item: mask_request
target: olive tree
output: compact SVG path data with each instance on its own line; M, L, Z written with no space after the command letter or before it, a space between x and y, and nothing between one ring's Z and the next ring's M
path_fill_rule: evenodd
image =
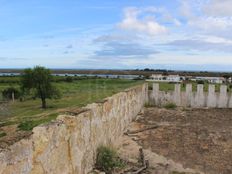
M40 66L35 66L37 67L25 69L21 79L21 86L23 90L23 91L27 91L34 90L35 92L35 97L39 97L41 100L42 106L45 110L46 106L47 108L46 99L56 98L60 96L60 94L56 87L52 84L52 78L51 72L50 70Z

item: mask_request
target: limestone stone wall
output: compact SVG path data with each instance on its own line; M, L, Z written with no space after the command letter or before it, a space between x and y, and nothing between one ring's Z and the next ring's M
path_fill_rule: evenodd
M159 88L159 84L154 82L153 86L153 90L149 91L149 100L150 104L158 106L160 106L164 105L168 103L174 103L178 106L190 107L195 108L209 107L210 108L232 108L232 94L228 93L227 91L227 87L226 85L222 85L220 86L220 90L219 92L215 92L215 85L210 84L208 88L208 92L204 92L204 85L200 84L197 85L197 90L195 93L192 89L192 84L187 84L186 87L186 91L181 91L181 85L179 84L175 84L175 88L174 91L160 91Z
M33 133L29 138L21 140L0 153L0 174L27 174L31 173L36 174L41 174L45 173L50 174L86 174L91 170L94 164L96 155L96 149L101 145L114 144L123 133L127 126L140 111L148 99L148 89L146 84L143 84L112 96L113 97L106 98L104 102L100 103L95 103L88 105L80 111L75 113L69 114L61 115L53 122L46 125L42 125L34 128Z

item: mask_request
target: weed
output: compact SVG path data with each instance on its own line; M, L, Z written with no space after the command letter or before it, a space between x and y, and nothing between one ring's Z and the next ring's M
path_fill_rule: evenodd
M175 109L177 107L175 103L168 103L164 105L164 108L169 109Z
M109 174L116 168L121 168L125 165L123 163L118 156L116 150L110 147L102 146L100 146L97 150L97 157L96 164L96 168Z

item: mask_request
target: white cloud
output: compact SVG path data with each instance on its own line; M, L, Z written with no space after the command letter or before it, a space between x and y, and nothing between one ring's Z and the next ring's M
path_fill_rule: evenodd
M192 13L192 8L190 2L190 1L185 0L181 0L180 2L180 6L179 10L181 15L186 18L189 19L193 18L194 16L193 11Z
M214 31L220 31L224 30L231 29L232 25L232 22L231 18L221 17L208 17L202 16L197 18L193 20L190 20L188 23L188 24L194 27L196 27L203 30L211 32Z
M232 16L232 0L210 0L209 3L206 4L203 9L206 14L212 16L219 16L223 17L228 16Z
M201 35L212 35L216 37L232 38L231 36L232 24L232 0L179 0L180 4L180 13L185 19L186 20L184 24L185 26L182 25L182 27L186 27L185 29L186 33L190 33L192 38L200 34Z
M124 11L124 18L121 23L118 24L119 28L126 30L130 30L132 31L139 32L147 34L154 36L161 34L165 34L168 31L166 27L158 23L154 17L148 15L142 18L139 18L139 15L149 10L152 11L152 10L154 11L156 9L146 9L130 8L126 8Z

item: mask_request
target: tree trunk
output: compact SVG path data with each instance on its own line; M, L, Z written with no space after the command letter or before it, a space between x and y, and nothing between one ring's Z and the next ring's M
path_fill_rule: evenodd
M42 104L42 108L45 109L46 109L46 99L45 98L41 98Z
M13 103L15 99L14 95L14 92L12 92L12 99Z

